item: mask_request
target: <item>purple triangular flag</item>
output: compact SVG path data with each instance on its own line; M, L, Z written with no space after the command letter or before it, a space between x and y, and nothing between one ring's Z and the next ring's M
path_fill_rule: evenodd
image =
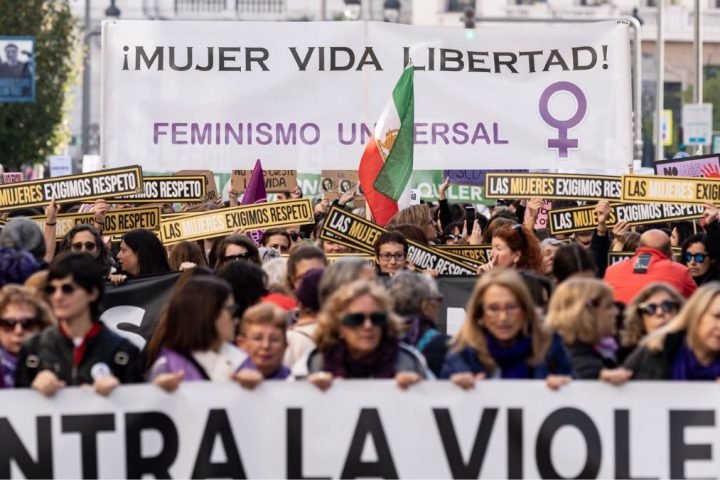
M267 200L267 196L264 183L264 174L260 160L258 159L254 167L247 187L242 199L242 205L247 205L266 202Z

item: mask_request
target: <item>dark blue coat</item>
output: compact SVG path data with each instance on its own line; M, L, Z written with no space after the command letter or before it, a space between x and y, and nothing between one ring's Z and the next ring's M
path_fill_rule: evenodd
M562 375L569 375L573 376L572 362L559 336L554 334L544 362L534 366L530 366L530 372L529 379L545 379L549 374ZM461 351L448 354L445 360L441 371L440 378L447 379L453 374L469 372L474 374L483 373L487 373L485 367L479 360L475 349L468 347ZM501 376L500 372L495 372L499 378Z

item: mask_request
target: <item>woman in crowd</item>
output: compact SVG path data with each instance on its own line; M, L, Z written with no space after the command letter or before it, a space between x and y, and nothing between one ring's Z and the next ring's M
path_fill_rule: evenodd
M572 277L579 277L594 278L596 275L596 267L588 250L577 244L562 245L555 254L553 261L552 272L556 282L559 284Z
M712 282L699 288L671 321L648 336L625 362L625 367L634 372L633 378L640 380L698 380L717 381L720 377L720 283Z
M463 239L462 234L464 226L464 222L459 221L457 222L453 222L449 224L443 229L442 244L447 245L457 245L461 244Z
M329 297L339 288L356 280L375 280L377 276L374 268L371 262L361 258L353 258L352 257L342 259L328 266L324 272L319 285L319 297L320 305L324 305Z
M478 273L483 274L497 267L522 269L538 274L542 274L542 256L539 243L535 235L520 224L516 224L512 226L506 226L495 229L492 238L491 262L481 266Z
M690 236L682 245L680 262L688 267L688 271L699 287L711 281L715 281L720 280L720 268L717 263L717 259L713 258L708 240L708 236L704 232Z
M640 343L643 338L670 322L683 305L684 299L676 290L664 283L652 283L639 292L625 309L623 327L620 337L621 349L618 355L618 360L622 360L630 354Z
M443 298L438 289L435 280L426 275L408 271L402 271L391 278L388 287L388 292L395 302L395 312L405 320L405 330L403 342L414 347L421 352L439 332L436 321Z
M360 280L341 287L330 297L321 312L315 339L317 347L294 365L293 374L297 377L305 378L322 390L329 388L334 378L376 378L385 379L394 378L399 387L404 389L426 377L427 371L422 358L415 351L400 343L402 321L392 311L392 302L385 289L373 282Z
M543 327L527 288L519 273L512 270L503 269L489 272L480 278L468 303L466 318L459 332L452 342L451 352L445 360L441 375L464 389L473 388L475 381L486 377L509 379L544 379L550 388L556 389L570 381L572 373L571 361L559 337Z
M694 234L693 222L689 221L680 221L671 224L671 233L670 237L671 243L671 247L679 248L683 246L686 240Z
M28 288L15 285L7 285L0 290L0 388L12 388L15 383L15 374L17 367L17 357L24 342L37 332L54 323L53 317L47 304L40 299L36 292Z
M312 269L319 268L325 268L327 265L327 260L321 249L311 245L300 245L291 251L287 264L287 273L286 286L291 292L298 288L305 273Z
M292 367L297 360L315 347L314 337L317 327L317 319L320 309L319 286L325 270L320 268L309 270L304 276L295 292L298 305L297 319L287 333L287 346L283 362L287 367Z
M406 224L415 225L423 230L426 243L434 243L438 236L435 221L434 223L430 209L427 204L419 204L417 205L412 205L399 211L392 217L388 223L388 227L393 225Z
M374 245L375 256L379 273L391 276L398 272L407 268L407 258L409 246L405 236L398 232L390 231L381 234L377 239Z
M287 344L286 334L287 324L287 315L283 310L270 304L262 304L249 308L243 315L238 345L247 352L248 357L242 364L235 378L243 387L253 389L263 380L284 380L291 374L289 368L283 365L283 358Z
M245 261L261 266L262 265L257 247L251 239L245 235L239 234L232 234L224 238L215 245L216 252L215 256L217 259L215 266L217 270L227 263L238 260Z
M165 273L170 271L166 251L159 239L153 232L143 229L136 229L124 234L120 246L120 250L117 256L122 273L110 275L113 283L121 283L129 277Z
M217 277L227 282L231 286L235 303L237 316L241 318L246 310L252 306L260 302L264 296L268 293L266 286L268 281L264 270L252 263L246 262L231 262L226 264L216 272Z
M271 248L282 254L288 253L289 250L293 243L292 239L285 229L279 228L272 228L265 231L260 244L264 247Z
M231 379L246 359L246 354L234 346L238 316L230 285L223 280L206 276L192 277L178 289L174 291L167 308L148 344L147 351L150 368L148 374L148 380L167 391L174 391L181 381L209 380L220 381Z
M96 228L90 225L83 224L74 226L65 236L61 244L60 251L71 251L75 253L86 253L93 257L96 261L105 275L110 275L113 270L113 263L112 254L106 243L103 241L102 236Z
M632 372L618 367L615 351L617 346L613 338L616 332L617 319L619 311L615 305L611 289L600 280L589 278L574 278L562 283L557 289L551 299L546 320L546 325L560 334L569 352L576 376L581 379L597 379L614 384L622 384L630 378Z
M196 242L182 241L172 247L169 256L169 264L170 270L174 272L197 266L207 267L207 263L201 248Z
M553 263L556 255L560 248L564 246L565 243L555 238L550 237L541 241L540 245L543 262L542 263L542 274L548 276L553 275Z
M126 339L111 331L100 319L104 289L103 273L93 258L86 254L65 253L55 258L49 269L46 291L57 324L30 338L22 347L17 361L16 386L32 388L50 397L66 385L77 386L85 384L93 385L96 392L102 395L109 395L120 383L133 383L142 381L142 368L139 350Z

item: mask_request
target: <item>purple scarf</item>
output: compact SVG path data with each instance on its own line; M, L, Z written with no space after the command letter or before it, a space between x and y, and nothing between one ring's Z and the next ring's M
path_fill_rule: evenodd
M357 360L351 360L345 342L341 341L329 350L323 353L324 366L323 370L332 373L334 377L349 378L393 378L395 374L395 363L400 348L397 339L383 339L378 348L364 358Z
M709 366L705 366L701 365L690 348L684 342L683 345L676 354L672 364L672 380L705 380L714 381L720 377L720 361L716 359L711 362Z
M0 388L13 388L15 384L15 373L17 369L17 357L13 355L3 348L0 348L0 370L1 374L0 381Z
M282 380L287 379L290 375L291 371L285 366L281 364L279 368L274 373L267 377L263 377L267 380ZM246 360L241 364L238 370L247 369L258 370L257 366L254 363L248 355Z
M532 355L532 347L530 337L520 336L511 346L504 346L492 335L486 331L485 336L489 352L499 368L503 379L525 379L530 378L530 370L526 360Z

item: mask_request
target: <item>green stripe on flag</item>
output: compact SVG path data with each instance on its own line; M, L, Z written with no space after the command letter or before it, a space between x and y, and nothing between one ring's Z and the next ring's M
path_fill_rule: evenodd
M388 155L383 166L374 183L375 189L390 198L397 201L405 190L413 171L414 99L413 77L415 68L411 65L405 69L394 89L392 97L401 122L400 130L393 146Z

